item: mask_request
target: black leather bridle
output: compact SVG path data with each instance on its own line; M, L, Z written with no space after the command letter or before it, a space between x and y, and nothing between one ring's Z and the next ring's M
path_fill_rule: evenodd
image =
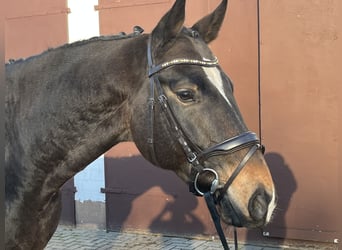
M148 41L147 51L148 67L148 76L150 80L150 95L148 100L149 106L149 133L148 142L150 146L150 152L152 161L158 165L155 154L154 135L154 108L157 96L158 102L166 117L169 125L174 135L183 149L188 161L191 165L191 180L189 184L189 189L193 194L204 197L218 233L224 249L229 249L228 245L221 226L220 219L216 206L223 198L228 189L247 162L258 149L264 152L264 148L261 144L256 134L250 131L244 132L239 135L223 141L206 149L202 150L193 142L189 138L179 123L170 106L166 95L165 95L157 74L167 68L178 65L193 65L205 67L218 67L218 62L217 57L211 60L207 59L199 60L182 58L176 59L156 65L153 62L152 54L151 35ZM202 163L209 158L215 156L223 154L230 154L246 148L249 148L249 150L241 161L225 184L220 186L217 172L211 168L204 168ZM198 181L203 174L212 175L213 179L211 183L203 190L199 185ZM237 250L237 243L236 230L235 232L235 247ZM218 191L218 195L214 194Z

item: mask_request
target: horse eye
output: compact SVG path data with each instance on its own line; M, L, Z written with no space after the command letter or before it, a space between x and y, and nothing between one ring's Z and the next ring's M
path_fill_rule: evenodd
M180 100L184 102L189 102L194 101L194 92L190 90L179 90L178 92L177 90L177 95Z

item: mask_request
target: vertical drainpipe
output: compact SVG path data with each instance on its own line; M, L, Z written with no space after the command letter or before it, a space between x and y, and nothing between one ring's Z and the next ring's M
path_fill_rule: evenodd
M262 143L263 138L262 137L262 106L261 100L262 102L261 91L261 47L261 39L260 20L260 0L257 0L257 36L258 42L257 40L258 48L258 92L258 97L259 117L259 137Z
M105 228L105 195L100 192L101 187L104 187L104 157L103 155L89 165L82 171L74 176L74 180L76 188L75 200L76 226L84 226L100 228ZM88 39L92 37L99 36L99 19L98 12L94 9L98 2L97 0L68 0L68 7L71 11L68 16L68 24L69 44L76 41Z

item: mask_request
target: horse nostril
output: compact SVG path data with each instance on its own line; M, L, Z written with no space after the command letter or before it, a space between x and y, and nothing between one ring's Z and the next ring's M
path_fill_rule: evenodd
M250 215L254 220L259 221L264 220L266 216L270 199L269 195L262 189L258 189L253 195L249 203L249 211Z

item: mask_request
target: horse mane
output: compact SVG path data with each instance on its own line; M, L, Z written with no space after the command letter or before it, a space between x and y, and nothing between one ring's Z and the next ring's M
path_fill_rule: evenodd
M4 64L6 65L10 65L23 62L32 58L39 56L48 52L57 50L76 47L88 44L92 42L101 41L105 41L120 40L132 38L138 36L142 34L144 30L139 26L134 26L133 31L132 33L128 34L124 33L126 32L121 32L117 34L113 35L108 35L98 36L83 40L76 41L71 43L67 43L58 47L54 48L49 48L45 51L38 55L36 55L26 58L14 59L10 59Z

